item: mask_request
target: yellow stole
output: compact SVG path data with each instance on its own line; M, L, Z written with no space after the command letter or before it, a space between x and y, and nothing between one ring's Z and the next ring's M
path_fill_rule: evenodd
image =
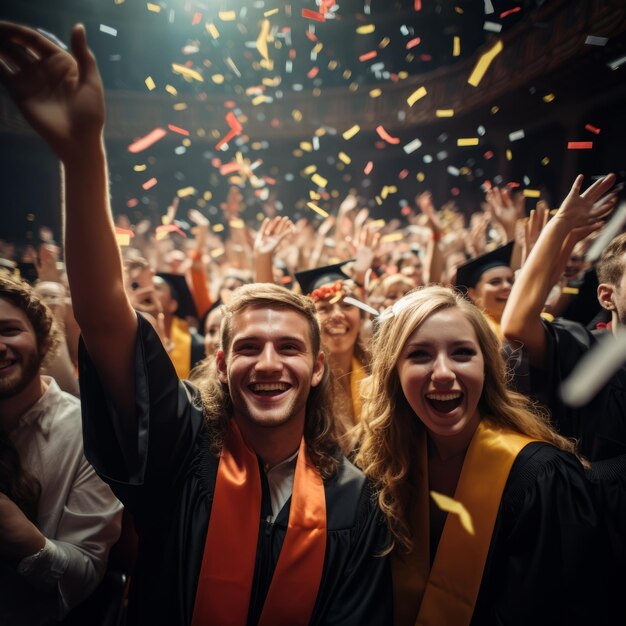
M352 359L352 370L350 380L352 407L355 424L360 423L362 405L361 388L361 382L368 375L367 372L361 363L354 356Z
M426 431L421 434L417 454L418 466L414 476L417 495L411 517L414 542L413 552L407 555L398 550L394 552L392 562L394 597L394 626L439 626L443 625L466 626L470 624L479 590L495 523L505 485L514 461L521 450L534 439L500 427L483 418L479 424L468 449L454 496L455 500L462 503L471 516L475 532L472 537L463 527L457 514L448 514L431 570L429 540L429 489L427 459Z
M188 377L191 366L191 335L185 321L175 316L172 321L170 337L173 344L173 348L169 353L170 358L180 379L184 379Z

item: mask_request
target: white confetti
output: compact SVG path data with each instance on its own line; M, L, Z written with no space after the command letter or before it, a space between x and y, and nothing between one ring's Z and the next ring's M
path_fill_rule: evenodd
M422 143L419 138L415 138L403 147L403 149L406 154L410 154L418 149L422 146Z
M104 24L100 24L99 27L100 32L113 36L117 36L117 29L108 26Z
M524 138L525 134L523 129L520 129L509 134L509 141L513 142Z
M502 24L496 22L486 21L485 21L483 26L483 30L490 32L494 32L497 33L501 32L502 28Z
M608 42L608 38L606 37L592 36L591 35L586 37L585 44L590 45L601 46L605 46Z

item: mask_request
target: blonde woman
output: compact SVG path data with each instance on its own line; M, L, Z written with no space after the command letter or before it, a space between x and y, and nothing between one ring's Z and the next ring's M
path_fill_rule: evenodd
M507 389L498 340L478 308L446 287L429 287L408 293L385 315L373 345L372 375L363 387L367 392L363 407L363 436L357 462L377 485L378 501L386 516L392 535L394 591L394 621L395 625L572 624L604 623L600 575L593 567L599 544L596 514L586 488L582 463L574 456L574 444L558 435L529 405L528 399Z

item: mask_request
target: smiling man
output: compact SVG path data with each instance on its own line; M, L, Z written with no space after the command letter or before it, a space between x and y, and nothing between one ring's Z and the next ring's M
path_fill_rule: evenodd
M0 75L24 115L63 161L66 197L65 255L75 314L83 335L80 376L86 450L92 463L132 512L139 537L139 550L129 605L128 624L199 625L387 624L391 622L391 590L388 563L380 554L387 543L387 532L363 475L339 454L333 435L327 381L314 303L281 287L253 285L240 288L226 308L215 372L207 376L201 391L179 379L153 327L134 312L124 289L122 265L108 202L107 170L103 144L104 104L102 82L81 25L72 30L71 55L34 30L4 22L0 26Z

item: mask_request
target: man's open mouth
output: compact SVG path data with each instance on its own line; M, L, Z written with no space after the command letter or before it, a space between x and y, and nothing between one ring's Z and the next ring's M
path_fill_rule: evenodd
M256 383L249 385L249 389L254 393L259 395L270 396L280 395L289 389L290 385L287 383L278 382L280 383Z

